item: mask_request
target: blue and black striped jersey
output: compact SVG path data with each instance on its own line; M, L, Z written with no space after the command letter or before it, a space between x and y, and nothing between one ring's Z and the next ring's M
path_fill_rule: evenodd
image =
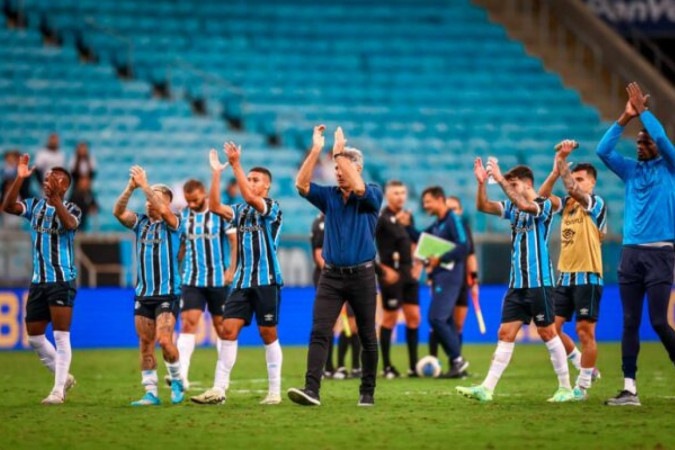
M75 230L68 230L64 228L56 213L56 209L47 203L47 199L28 198L20 202L24 210L21 216L30 221L32 246L33 271L32 278L32 283L48 283L74 280L77 276L77 270L74 260L74 242ZM80 222L82 213L74 203L63 201L65 208Z
M245 203L233 205L234 215L233 223L236 227L238 247L237 267L232 284L234 289L241 289L259 286L272 285L283 285L280 267L277 257L278 246L283 218L278 202L271 199L265 198L266 210L264 214L259 213L256 209Z
M500 202L502 207L502 218L511 221L511 239L512 243L509 288L523 288L550 287L554 286L554 273L550 258L548 246L553 214L551 199L538 198L534 200L538 207L538 214L533 214L521 211L509 200Z
M208 210L200 213L187 208L181 213L181 240L185 246L185 256L183 262L182 283L189 286L200 287L221 287L225 285L225 279L224 272L227 267L229 255L225 253L225 249L230 247L224 245L227 240L226 233L235 231L226 220Z
M136 235L137 272L136 293L138 297L173 295L179 295L181 279L179 269L178 256L180 241L180 222L176 229L171 229L164 220L152 221L146 214L138 214L135 223L132 228Z

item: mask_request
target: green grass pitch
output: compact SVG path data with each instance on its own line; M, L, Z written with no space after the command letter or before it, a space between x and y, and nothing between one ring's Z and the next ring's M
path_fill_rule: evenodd
M375 408L357 408L358 380L324 381L321 408L298 407L285 398L280 406L259 406L267 385L263 348L241 348L225 406L170 405L168 388L161 387L162 407L132 408L128 404L142 395L137 353L132 350L99 350L75 351L72 370L79 381L63 406L42 406L40 401L51 389L52 378L32 352L0 352L0 449L144 448L180 449L185 448L264 449L414 449L453 448L506 449L511 448L654 449L675 448L675 371L663 348L656 343L642 345L638 386L643 407L605 407L602 402L623 386L620 370L620 344L601 344L599 366L604 377L594 385L587 403L549 404L545 401L558 386L544 345L519 345L491 404L478 404L455 394L454 386L481 382L489 364L493 346L466 346L464 354L471 362L472 378L462 381L419 379L378 380ZM195 351L190 377L196 385L188 394L198 393L212 382L216 350L207 348ZM284 349L283 389L302 385L306 349L288 347ZM393 358L400 370L405 367L405 348L395 346ZM161 366L160 377L166 372Z

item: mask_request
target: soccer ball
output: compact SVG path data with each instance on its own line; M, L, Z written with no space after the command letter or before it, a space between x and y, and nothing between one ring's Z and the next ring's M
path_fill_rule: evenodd
M416 371L418 376L428 378L435 378L439 376L442 371L442 367L440 361L436 357L428 355L422 358L417 362L416 367Z

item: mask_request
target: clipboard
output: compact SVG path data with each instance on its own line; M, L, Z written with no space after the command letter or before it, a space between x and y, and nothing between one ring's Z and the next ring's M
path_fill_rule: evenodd
M425 261L433 256L438 257L449 251L453 250L456 246L456 244L450 241L438 237L425 232L422 232L420 236L415 250L414 257L419 260ZM438 266L446 270L453 270L454 266L454 261L449 263L442 263Z

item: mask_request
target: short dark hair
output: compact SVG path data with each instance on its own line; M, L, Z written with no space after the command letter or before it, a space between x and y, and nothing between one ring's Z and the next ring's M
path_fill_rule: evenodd
M265 175L269 178L270 182L272 182L272 175L271 173L267 168L259 166L257 166L250 169L251 172L256 172L261 173Z
M72 182L72 177L69 171L66 169L60 166L56 166L56 167L51 168L51 172L60 172L66 175L66 176L68 180L68 186L70 186Z
M585 163L581 162L583 163L578 163L572 167L571 171L572 173L580 171L586 171L593 179L597 180L597 171L595 167L591 164L589 163Z
M422 200L426 195L430 195L434 198L441 198L445 199L445 194L443 188L440 186L432 186L424 189L421 195Z
M512 180L514 179L523 180L527 179L534 183L534 176L532 170L528 167L524 165L519 165L514 167L504 174L504 178L507 180Z
M462 207L462 203L461 199L457 196L453 195L450 195L445 199L450 200L450 199L456 201L460 207L460 208Z
M183 186L183 190L185 193L189 193L199 189L204 190L205 190L205 186L204 185L201 181L194 179L189 179L189 180L185 182Z
M405 185L402 181L395 179L394 179L387 181L387 183L385 185L385 192L388 188L393 187L405 187Z

